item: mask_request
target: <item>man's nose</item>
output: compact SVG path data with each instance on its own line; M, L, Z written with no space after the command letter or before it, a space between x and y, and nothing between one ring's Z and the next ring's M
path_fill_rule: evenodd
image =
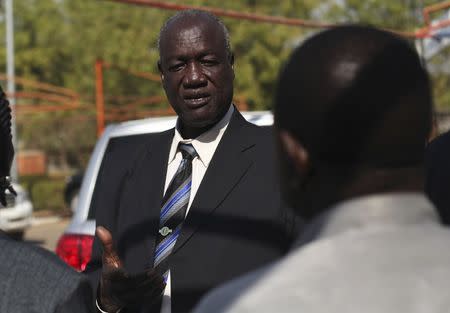
M191 62L187 66L183 82L184 87L187 88L194 88L201 87L207 84L207 80L205 75L202 70L201 65L196 62Z

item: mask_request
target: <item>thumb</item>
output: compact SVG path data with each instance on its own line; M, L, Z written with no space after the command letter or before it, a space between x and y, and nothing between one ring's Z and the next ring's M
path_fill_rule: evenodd
M103 261L104 265L110 266L115 268L118 269L122 267L122 263L115 250L113 246L113 241L111 233L105 228L99 225L96 229L96 234L102 244L103 248Z

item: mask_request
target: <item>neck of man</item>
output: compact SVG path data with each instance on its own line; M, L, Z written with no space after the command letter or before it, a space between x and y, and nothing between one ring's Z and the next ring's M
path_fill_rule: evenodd
M184 139L194 139L198 137L202 134L209 130L217 124L217 123L203 127L187 127L182 124L184 123L180 123L179 126L178 130L183 138Z
M306 188L304 201L301 202L302 207L306 207L310 208L309 212L314 212L312 218L320 214L340 202L354 198L373 194L384 193L409 192L423 192L424 184L424 169L420 166L415 167L391 168L343 169L345 168L324 170L313 177Z
M230 106L228 106L217 116L213 122L211 122L204 126L192 126L186 125L179 117L177 127L180 134L183 138L184 139L194 139L211 129L215 126L222 121L222 120L226 115L228 111L229 113Z

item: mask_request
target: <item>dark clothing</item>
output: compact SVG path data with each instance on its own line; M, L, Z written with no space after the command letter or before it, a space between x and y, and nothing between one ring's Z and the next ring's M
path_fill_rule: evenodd
M450 224L450 131L441 135L432 141L426 148L426 171L425 192L437 208L442 220L446 224Z
M278 258L286 252L294 235L293 230L290 212L281 210L281 202L275 166L272 128L256 126L246 121L239 112L235 111L200 185L170 259L172 313L189 312L203 295L211 289L231 279ZM174 129L161 133L142 136L143 147L135 156L130 168L124 165L127 159L119 159L124 153L119 147L110 153L102 167L101 188L103 196L98 199L97 225L102 225L111 230L115 241L117 250L128 271L134 273L152 267L157 233L170 147L174 134ZM93 279L94 286L97 286L101 264L101 249L97 238L94 242L92 259L86 271ZM105 168L115 169L109 174Z
M9 238L0 231L0 313L84 313L93 312L92 299L92 291L87 278L70 268L55 255L38 247L15 241Z

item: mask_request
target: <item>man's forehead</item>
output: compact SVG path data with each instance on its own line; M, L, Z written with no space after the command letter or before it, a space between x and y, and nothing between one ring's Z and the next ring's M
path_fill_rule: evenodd
M175 43L179 47L183 47L184 45L201 44L201 40L208 37L208 29L205 27L201 27L201 25L192 25L188 27L181 28L176 32L170 35L170 42Z
M219 24L208 16L204 15L186 15L188 16L183 16L175 20L168 24L165 30L161 35L161 41L164 42L168 39L176 37L197 37L204 36L209 34L213 34L217 37L217 32L221 33L221 29Z
M207 23L184 23L168 28L161 40L160 45L160 56L165 59L169 58L174 55L178 56L179 54L199 52L200 53L209 53L213 51L220 53L225 50L225 38L220 29L221 28L214 28L215 23L212 23L207 21Z

